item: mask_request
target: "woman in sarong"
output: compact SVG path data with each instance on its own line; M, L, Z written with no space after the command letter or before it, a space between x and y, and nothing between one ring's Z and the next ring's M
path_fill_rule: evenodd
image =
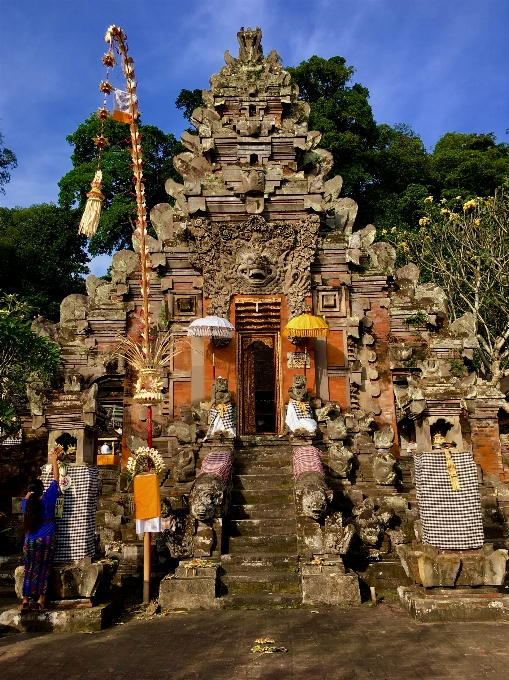
M43 493L43 484L40 478L32 480L29 484L28 492L22 503L25 536L24 547L24 562L23 601L19 611L25 612L30 609L30 597L39 597L34 609L43 612L48 584L50 570L55 548L55 536L57 529L55 518L55 506L59 493L57 455L57 450L53 449L51 456L53 475L53 480L47 490Z

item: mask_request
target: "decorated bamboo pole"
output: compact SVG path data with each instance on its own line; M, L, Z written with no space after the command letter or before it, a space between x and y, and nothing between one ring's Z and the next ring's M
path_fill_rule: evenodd
M171 332L159 333L153 342L151 338L150 289L150 274L152 266L147 244L147 212L144 187L141 137L138 124L139 111L137 103L134 62L128 54L127 38L122 28L110 25L104 38L109 45L109 51L101 58L107 68L105 80L100 83L99 89L104 95L102 107L96 113L101 122L100 134L93 140L99 150L97 171L91 184L92 189L87 195L87 204L78 230L91 238L96 232L99 224L101 207L104 197L100 191L102 186L101 159L102 149L109 143L104 134L104 122L111 115L106 106L106 96L114 91L115 103L113 119L130 125L132 169L133 170L137 217L134 235L139 244L139 253L141 278L140 283L142 303L140 316L141 326L140 340L127 336L119 337L119 346L116 351L117 355L124 357L137 374L133 397L134 401L147 407L147 447L139 447L136 452L132 452L126 467L128 473L133 477L136 497L136 476L143 472L161 473L165 467L162 457L152 446L152 406L163 401L163 384L160 378L160 372L172 364L174 356L182 351L182 347L176 348ZM143 593L144 603L149 601L151 563L151 533L144 531L144 584ZM135 517L140 520L148 518L158 519L160 513L159 486L144 486L153 490L143 492L140 501L151 500L150 514ZM122 61L122 70L126 79L126 92L118 90L109 82L109 69L115 65L114 46Z
M139 237L140 263L141 267L142 323L141 342L143 355L149 360L151 354L150 341L150 322L149 293L150 289L149 270L151 268L150 257L146 243L147 227L145 194L143 179L143 172L142 149L137 120L138 112L134 66L134 61L128 54L128 49L125 34L121 28L111 25L105 36L105 40L110 44L111 53L114 41L122 60L122 69L126 78L126 87L129 99L132 168L134 177L137 213L135 236ZM144 532L143 594L143 602L147 604L150 600L151 550L151 532ZM150 450L152 447L152 407L149 403L147 407L147 443ZM149 459L148 468L150 472L151 467Z

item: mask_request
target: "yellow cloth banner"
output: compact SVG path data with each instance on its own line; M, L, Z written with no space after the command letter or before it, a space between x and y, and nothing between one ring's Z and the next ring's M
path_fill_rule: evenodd
M136 475L134 478L134 494L135 516L135 520L142 520L159 517L161 512L160 505L160 496L158 476L155 474L149 474L147 475Z

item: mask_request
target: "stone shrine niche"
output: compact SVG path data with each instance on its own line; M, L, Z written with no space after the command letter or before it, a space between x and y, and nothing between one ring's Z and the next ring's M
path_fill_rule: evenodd
M320 221L318 216L310 214L307 218L296 223L284 222L267 222L262 216L252 216L239 226L229 223L213 223L201 218L195 219L189 227L194 239L190 261L193 266L203 268L205 295L211 299L209 313L228 317L231 296L235 294L270 293L282 293L286 295L292 316L303 312L306 305L305 299L311 292L310 265L315 256Z

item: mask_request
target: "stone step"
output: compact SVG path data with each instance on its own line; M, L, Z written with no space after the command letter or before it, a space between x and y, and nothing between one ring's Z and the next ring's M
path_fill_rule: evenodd
M16 596L15 591L14 584L10 585L12 586L0 586L0 600L2 600L6 598L11 599Z
M233 489L240 489L253 490L262 489L293 489L294 482L292 474L279 474L274 472L273 474L235 474L233 477Z
M258 446L258 447L238 449L234 450L234 456L236 459L243 458L286 458L287 460L291 460L293 453L293 448L290 446Z
M5 573L13 570L18 566L23 565L24 561L23 556L23 552L5 556L0 556L0 572Z
M228 531L230 536L260 536L287 535L295 534L297 530L295 517L287 517L289 518L257 519L246 519L230 520L228 524Z
M265 475L274 473L287 474L292 474L293 470L291 461L286 462L274 459L274 460L265 459L261 461L239 460L234 462L234 469L235 473L240 475L245 474L260 474Z
M261 593L275 594L286 593L290 593L301 594L301 587L300 576L298 573L286 572L268 572L264 573L228 575L221 576L222 593L227 594L240 593L238 594Z
M5 571L0 573L0 587L7 587L14 588L15 579L14 575L14 571L6 572Z
M248 449L257 449L267 447L275 447L283 449L292 449L286 438L275 435L249 435L238 437L235 441L235 450Z
M265 609L278 608L299 607L302 603L302 595L295 593L284 593L272 594L260 592L261 593L239 593L227 595L220 598L219 603L220 607L224 609L233 609L237 608L250 609Z
M244 519L295 518L295 511L293 499L292 502L284 503L265 503L247 504L231 505L229 508L229 517L232 519Z
M250 573L272 571L290 572L297 573L299 562L298 554L275 554L267 553L259 555L255 553L247 555L230 553L221 556L221 569L228 575L248 572Z
M293 535L250 536L233 536L229 538L229 553L242 553L246 554L253 553L292 553L297 551L297 539L295 534Z
M282 503L288 503L293 502L293 491L290 489L254 489L250 490L246 489L236 489L234 488L232 492L232 504L237 505L248 504L248 505L260 503L263 504L271 503L275 504Z
M245 464L273 465L274 466L281 465L292 466L292 454L268 453L261 453L261 452L245 454L239 454L236 452L234 459L234 466Z

